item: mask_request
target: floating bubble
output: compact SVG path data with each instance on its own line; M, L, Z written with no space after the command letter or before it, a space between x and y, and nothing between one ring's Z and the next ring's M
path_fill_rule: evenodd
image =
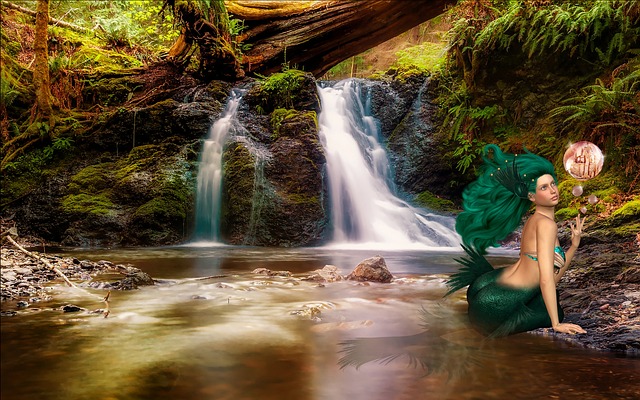
M564 154L563 161L565 170L574 178L580 180L586 180L591 179L598 175L602 169L604 161L604 156L601 150L593 143L586 141L581 141L571 145Z
M587 213L587 209L586 207L582 207L581 209L580 207L580 211L582 214L586 214Z
M583 194L583 190L582 186L578 185L577 185L572 188L572 194L577 197Z
M595 204L600 200L594 195L590 195L587 199L587 200L589 203L590 204Z

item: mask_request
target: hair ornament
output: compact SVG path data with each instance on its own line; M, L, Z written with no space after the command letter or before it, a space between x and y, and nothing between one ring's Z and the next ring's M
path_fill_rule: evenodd
M499 168L491 175L503 186L517 196L523 199L528 199L529 190L527 184L523 180L518 173L517 166L514 161L510 165L503 169Z

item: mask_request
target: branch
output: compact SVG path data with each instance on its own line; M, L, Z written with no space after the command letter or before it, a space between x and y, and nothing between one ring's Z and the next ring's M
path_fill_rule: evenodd
M50 269L56 272L60 276L61 276L68 286L78 288L75 284L70 281L63 272L46 260L33 253L32 253L25 249L20 245L8 234L6 237L14 246L24 253L33 258L43 263Z
M65 22L54 18L50 17L48 23L50 24L59 26L70 29L77 32L86 33L90 32L90 30L74 24ZM7 1L2 1L2 6L19 11L20 12L30 15L35 17L36 13L35 11L31 10L15 4L11 3Z

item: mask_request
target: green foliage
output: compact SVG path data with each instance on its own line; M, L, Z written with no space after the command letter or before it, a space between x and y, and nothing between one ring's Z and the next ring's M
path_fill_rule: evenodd
M557 107L550 111L549 116L558 131L567 134L575 140L589 140L606 149L607 157L607 162L624 170L626 174L632 174L640 168L640 98L638 94L640 87L640 57L636 57L627 63L617 68L608 83L602 79L597 79L595 85L590 85L579 90L576 95L565 100L564 105Z
M463 82L460 86L449 91L448 95L444 95L439 98L441 109L445 114L442 129L447 132L448 144L454 147L452 156L457 161L456 168L463 173L474 164L475 160L481 155L482 149L486 143L481 139L482 133L485 128L494 124L500 110L497 105L482 107L475 107L471 105L471 96Z
M536 7L530 3L517 1L509 2L508 8L499 16L487 23L485 19L481 24L475 18L459 18L450 31L451 54L456 56L457 65L464 70L470 81L477 74L482 65L489 62L494 51L521 51L530 58L546 54L554 54L570 58L579 57L604 66L610 65L613 61L626 53L639 43L640 31L640 13L626 0L614 0L610 1L586 1L582 4L564 2L541 7Z
M267 77L262 77L259 87L260 95L262 102L261 106L266 110L270 110L278 108L295 109L296 101L305 81L307 78L306 72L294 69L285 69L283 72L275 73Z
M397 59L393 66L399 69L408 69L412 68L425 72L432 72L441 68L445 60L446 53L444 44L440 43L425 42L420 44L401 50L396 53Z
M11 79L7 70L3 68L0 74L0 106L5 108L10 106L14 101L20 94L20 91L16 90L15 83L13 83L17 81Z
M473 51L478 52L486 52L498 48L508 50L514 42L518 42L526 54L531 57L547 53L565 53L571 56L589 56L597 55L597 60L608 66L612 59L624 53L637 43L640 30L638 18L625 13L626 1L612 1L598 1L583 5L577 5L568 3L554 4L547 7L535 8L520 2L514 2L508 12L491 22L476 36Z

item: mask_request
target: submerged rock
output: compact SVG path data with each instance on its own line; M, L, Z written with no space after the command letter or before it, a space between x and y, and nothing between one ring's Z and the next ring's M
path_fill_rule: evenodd
M352 272L347 276L346 280L367 281L371 281L375 282L388 283L393 280L393 276L388 269L385 261L383 257L378 255L364 260L358 264Z

